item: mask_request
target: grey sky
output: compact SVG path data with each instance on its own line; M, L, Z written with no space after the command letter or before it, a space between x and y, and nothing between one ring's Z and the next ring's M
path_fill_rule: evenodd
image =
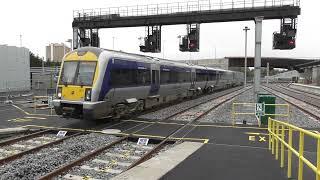
M168 2L174 2L166 0L141 0L137 1L129 0L119 0L115 1L107 0L64 0L47 1L31 0L25 1L12 0L2 2L2 8L0 15L2 26L0 29L0 44L5 44L19 46L19 34L22 34L22 44L33 52L43 57L45 53L45 45L54 42L63 42L72 37L72 16L73 10L79 9L98 8L112 7L143 4L154 4ZM183 53L178 51L178 41L177 36L185 34L185 25L162 26L162 40L164 53L154 54L147 54L153 56L164 57L170 59L186 59L213 58L216 47L217 57L232 56L243 56L244 52L244 33L242 29L247 25L250 29L248 36L248 56L254 56L254 21L246 21L244 22L212 23L200 25L200 53ZM316 16L320 1L316 0L301 0L302 13L298 19L297 49L286 51L272 50L272 33L279 30L280 24L280 20L267 20L263 22L262 52L262 56L297 57L304 57L313 58L320 57L320 50L319 46L320 38L318 34L320 27L320 23ZM129 28L100 29L101 48L112 48L112 37L115 37L115 49L128 52L139 53L139 42L138 37L144 36L145 31L144 27ZM221 0L210 0L218 2Z

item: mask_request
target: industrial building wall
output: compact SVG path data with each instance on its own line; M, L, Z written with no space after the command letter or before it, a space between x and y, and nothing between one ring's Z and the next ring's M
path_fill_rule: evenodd
M27 48L21 47L8 46L4 45L0 45L0 92L15 91L23 91L30 90L30 60L29 51Z

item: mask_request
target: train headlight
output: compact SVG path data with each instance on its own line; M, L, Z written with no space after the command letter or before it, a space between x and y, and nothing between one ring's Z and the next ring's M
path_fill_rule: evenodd
M62 88L60 87L58 87L57 94L58 99L61 99L62 95Z
M91 101L91 95L92 89L86 89L85 92L85 101Z

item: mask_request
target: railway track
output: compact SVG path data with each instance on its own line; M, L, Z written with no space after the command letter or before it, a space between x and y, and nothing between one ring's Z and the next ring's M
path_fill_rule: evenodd
M263 86L263 89L281 98L293 106L297 107L299 109L309 115L320 121L320 103L318 99L311 98L310 96L299 92L298 93L287 89L288 88L281 88L283 87L268 85L270 86Z
M59 179L74 179L85 178L89 175L91 179L109 179L135 166L148 159L154 154L170 143L172 143L173 136L186 127L194 123L195 122L208 112L225 102L249 89L249 88L245 89L239 89L232 92L222 94L218 97L215 105L204 110L203 110L202 114L199 113L182 126L170 133L164 138L161 140L150 140L151 142L146 146L139 146L131 140L133 138L132 134L136 133L151 126L153 124L139 124L133 127L128 128L124 132L137 127L139 128L132 133L116 139L113 135L100 135L103 136L109 136L111 140L101 144L88 148L84 151L83 147L77 147L83 145L87 142L73 142L77 145L70 147L72 148L66 147L66 143L74 143L71 141L85 135L89 132L82 132L74 133L62 138L53 137L47 138L41 138L48 134L53 133L53 130L46 130L30 135L17 138L15 141L7 142L1 146L0 143L0 148L3 146L14 145L14 147L23 147L28 142L35 142L39 145L34 145L27 149L14 155L14 158L8 159L5 158L0 160L2 163L7 162L1 166L6 172L9 171L13 172L18 170L10 167L19 167L19 171L24 168L18 165L27 162L31 164L29 155L36 158L34 159L41 159L42 155L48 153L44 151L56 152L56 149L65 149L64 152L60 152L60 156L54 154L52 158L56 159L63 164L54 163L50 168L46 168L42 173L40 170L29 176L30 178L43 179L51 179L56 177ZM165 120L169 120L186 112L198 106L208 106L207 102L200 103L196 105L182 110L182 111L172 114L164 119L157 120L156 123ZM76 147L83 151L77 151L77 155L67 156L63 160L59 160L61 155L70 153ZM46 162L38 162L44 166L45 166ZM44 160L50 159L47 155ZM11 175L6 174L8 178ZM46 139L42 141L41 139Z
M196 107L207 103L216 99L220 97L231 93L240 90L244 88L242 87L237 87L235 88L230 89L223 91L222 91L203 97L184 102L183 103L167 107L151 113L140 116L135 119L142 120L147 120L151 119L158 120L168 120L176 116Z

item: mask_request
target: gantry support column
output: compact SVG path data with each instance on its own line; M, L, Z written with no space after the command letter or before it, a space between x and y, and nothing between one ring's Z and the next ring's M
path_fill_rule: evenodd
M260 91L261 77L261 50L262 32L262 23L263 17L256 17L255 20L255 55L254 68L255 66L254 73L254 99L257 100L257 95Z
M79 45L79 43L78 45L79 41L78 28L74 27L73 30L73 45L72 50L77 49L78 49Z

